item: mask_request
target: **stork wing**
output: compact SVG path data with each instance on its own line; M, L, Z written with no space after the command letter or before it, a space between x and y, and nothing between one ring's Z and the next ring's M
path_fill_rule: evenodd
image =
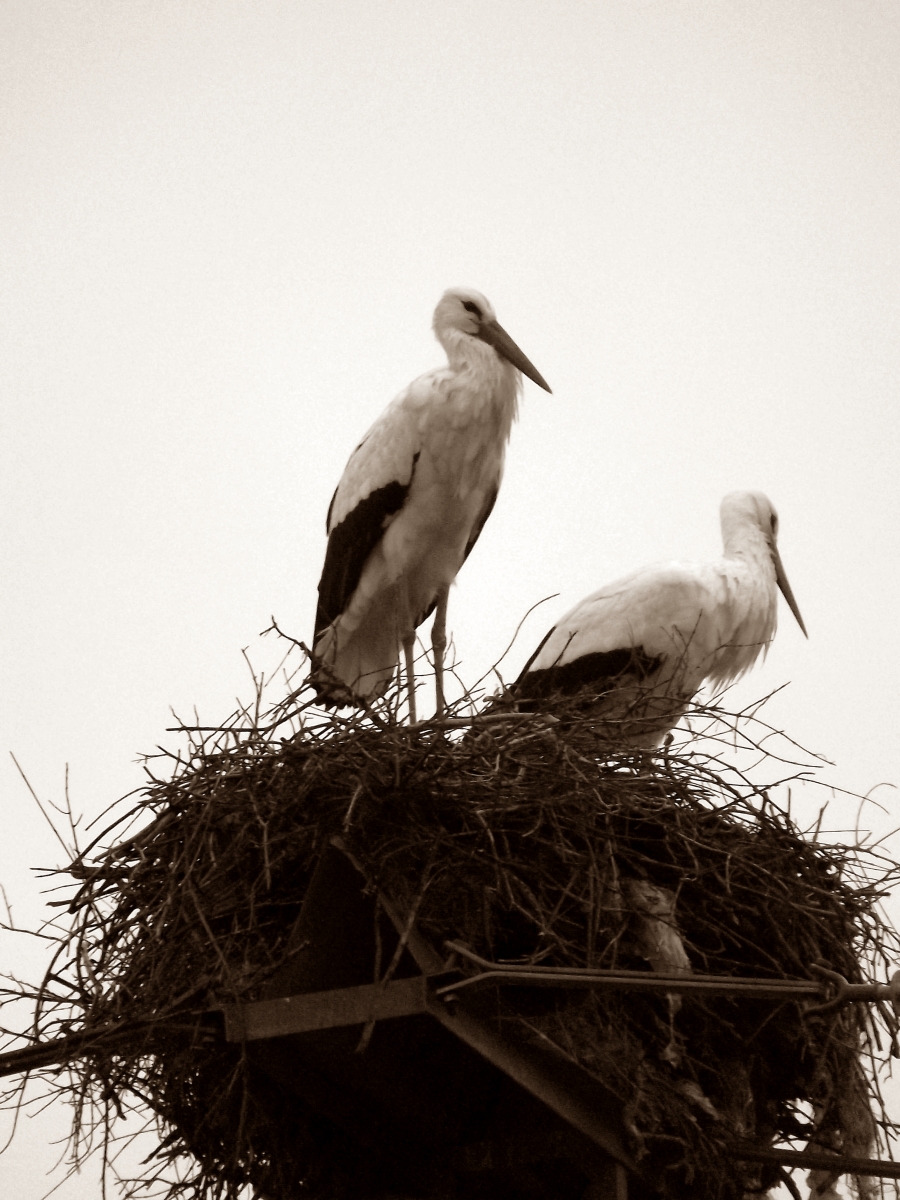
M315 625L315 637L345 610L359 582L366 562L393 518L406 502L419 456L415 438L415 429L402 422L402 412L394 403L382 415L351 456L329 507L327 522L329 537L321 579Z
M527 698L540 696L555 692L571 695L589 689L598 693L607 690L610 686L628 676L643 681L659 669L663 658L648 655L640 645L608 651L588 653L563 664L556 663L548 667L523 671L513 687L513 694Z
M709 601L694 563L667 563L641 569L583 599L550 630L526 664L514 688L522 696L542 695L555 689L571 694L589 686L599 691L626 675L644 681L659 670L666 658L686 650Z

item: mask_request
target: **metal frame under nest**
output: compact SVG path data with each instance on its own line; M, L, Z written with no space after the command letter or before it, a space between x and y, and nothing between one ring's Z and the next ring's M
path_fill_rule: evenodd
M652 1200L657 1188L630 1151L620 1100L597 1078L549 1042L545 1046L512 1033L498 1016L499 989L612 989L668 995L715 995L754 1000L805 1000L805 1014L821 1013L851 1002L890 1002L900 1014L900 971L889 984L849 984L838 973L810 964L815 979L780 979L513 965L487 961L459 942L445 942L442 955L416 926L415 915L375 886L340 838L333 838L318 860L279 969L269 978L260 1001L224 1004L207 1014L210 1035L243 1046L249 1061L348 1135L361 1151L386 1164L402 1159L409 1194L444 1196L434 1164L473 1183L473 1195L491 1194L490 1180L500 1180L536 1163L571 1173L584 1200ZM803 1168L843 1174L900 1178L900 1164L830 1152L795 1151L733 1140L727 1150L734 1162L759 1163L769 1168ZM134 1022L123 1022L0 1055L0 1075L16 1074L69 1061L102 1045L111 1050L135 1036ZM372 941L380 936L390 965L372 984ZM387 1200L398 1193L388 1187L364 1200ZM392 927L387 936L379 935L379 910Z
M375 893L363 869L337 837L320 858L290 942L285 966L268 983L266 1000L222 1006L227 1041L247 1044L257 1061L282 1082L299 1090L328 1116L350 1129L359 1124L359 1111L351 1113L336 1093L349 1081L398 1111L389 1053L368 1064L361 1051L367 1049L376 1022L392 1020L400 1038L404 1019L428 1018L502 1076L517 1096L511 1105L523 1127L513 1132L492 1117L481 1140L447 1147L456 1170L475 1173L519 1166L543 1160L568 1160L590 1180L585 1200L649 1200L656 1192L629 1151L618 1099L601 1082L559 1051L510 1037L492 1016L497 988L619 989L686 996L703 994L758 999L819 1001L806 1007L807 1013L828 1011L846 1003L888 1001L900 1012L900 970L888 984L850 984L835 972L812 965L818 980L766 979L510 965L486 961L458 942L445 942L446 960L381 890ZM733 1160L850 1174L900 1179L900 1163L733 1142ZM398 939L389 968L379 983L352 981L355 939L371 935L376 896ZM461 1100L472 1080L464 1069L458 1079L427 1081ZM326 1031L345 1030L355 1037L342 1048L316 1042ZM420 1104L423 1092L407 1078L408 1099ZM329 1077L324 1088L310 1085L310 1070ZM362 1130L362 1141L377 1141L383 1130ZM422 1063L421 1088L432 1068Z
M340 838L333 838L319 859L289 941L283 966L271 976L259 1001L223 1005L209 1013L230 1043L241 1043L252 1062L350 1136L364 1152L386 1160L403 1156L414 1179L418 1154L433 1159L436 1147L448 1170L475 1183L540 1164L571 1170L586 1183L583 1200L653 1200L657 1189L630 1152L619 1099L585 1069L558 1049L514 1036L498 1020L498 988L614 989L648 993L807 1001L806 1013L823 1012L847 1003L889 1001L900 1013L900 970L888 984L850 984L837 973L811 964L817 979L800 980L512 965L487 961L459 942L446 942L444 958L383 890L377 890ZM793 1151L734 1141L729 1148L735 1161L900 1179L900 1164L827 1152ZM110 1027L82 1040L76 1035L0 1055L0 1077L72 1060L102 1041L109 1045L135 1034L133 1025L120 1031ZM378 935L379 909L393 925L390 963L378 982L371 983L372 939ZM468 1109L480 1110L479 1119L465 1119ZM425 1191L435 1196L433 1172Z

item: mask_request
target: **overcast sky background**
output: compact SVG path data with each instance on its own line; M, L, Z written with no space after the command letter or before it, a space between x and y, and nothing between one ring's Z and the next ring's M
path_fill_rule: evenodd
M257 638L273 614L294 637L310 638L328 502L350 451L395 392L443 359L429 326L439 294L454 283L478 287L554 390L551 397L527 382L498 505L450 598L450 623L466 680L484 673L535 600L560 593L529 620L508 664L513 675L552 620L588 591L649 560L719 554L718 501L733 488L764 489L781 513L781 552L811 638L805 641L786 610L768 661L735 690L735 705L789 681L768 712L802 744L834 761L827 780L858 793L900 781L897 594L900 215L900 5L872 0L487 0L305 3L301 0L3 0L0 4L0 464L4 658L0 749L13 751L41 797L61 801L67 763L73 804L88 819L142 780L138 754L175 741L169 707L215 724L251 689L241 649L265 666L275 651ZM4 753L0 878L22 924L41 917L40 885L30 868L57 864L60 850ZM38 1200L59 1177L44 1175L69 1116L56 1111L28 1122L0 1163L0 1186L23 1200ZM0 968L38 972L41 955L2 934ZM868 823L883 834L897 821L898 793L880 787ZM59 1187L58 1200L97 1198L96 1171ZM838 796L825 825L853 825L857 804Z

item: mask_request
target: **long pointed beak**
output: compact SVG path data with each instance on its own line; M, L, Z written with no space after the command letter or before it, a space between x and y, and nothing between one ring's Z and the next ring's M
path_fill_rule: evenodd
M551 394L551 389L541 375L501 326L495 321L483 323L480 327L477 336L491 346L504 358L539 386Z
M772 544L771 549L776 576L776 582L804 635L808 638L808 634L788 580L776 546Z

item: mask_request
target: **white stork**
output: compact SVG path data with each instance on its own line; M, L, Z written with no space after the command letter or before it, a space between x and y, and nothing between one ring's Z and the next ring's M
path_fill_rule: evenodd
M446 643L446 611L449 588L492 511L502 477L506 444L516 412L522 372L549 393L546 382L498 323L489 301L477 291L455 287L445 292L434 313L433 330L450 363L417 378L387 407L352 454L330 504L326 525L328 540L315 623L313 681L320 701L332 705L363 703L385 691L398 664L400 644L405 654L410 722L416 722L413 653L416 628L436 609L432 633L438 715L443 711L443 655Z
M725 496L720 508L724 555L710 562L666 562L644 567L591 594L569 611L547 634L525 666L511 693L520 700L576 695L589 698L591 711L617 724L624 741L655 747L683 715L691 698L705 681L716 687L726 685L743 675L768 648L776 629L778 587L805 635L806 631L777 550L778 517L769 499L760 492L740 491Z

